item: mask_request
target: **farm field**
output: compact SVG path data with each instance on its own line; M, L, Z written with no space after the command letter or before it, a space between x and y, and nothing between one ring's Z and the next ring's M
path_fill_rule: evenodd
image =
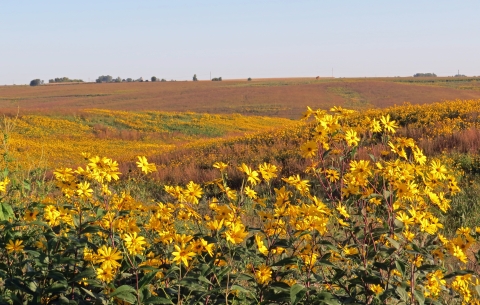
M412 78L318 79L277 79L245 81L228 81L216 82L208 81L190 82L146 82L97 84L93 83L58 85L48 85L35 87L25 86L0 86L0 108L2 113L16 113L19 106L22 114L33 113L47 113L69 114L82 109L98 108L111 110L144 111L148 110L226 114L237 113L247 115L271 116L298 119L308 105L313 108L327 108L335 105L358 109L377 107L382 108L409 102L413 104L423 104L447 100L462 99L466 100L480 98L480 79L474 78L459 79L455 78L422 79Z
M382 79L282 79L243 81L49 85L31 88L24 86L0 87L0 108L5 115L1 121L0 204L0 304L348 304L480 304L480 198L480 86L475 79L441 79L388 78Z

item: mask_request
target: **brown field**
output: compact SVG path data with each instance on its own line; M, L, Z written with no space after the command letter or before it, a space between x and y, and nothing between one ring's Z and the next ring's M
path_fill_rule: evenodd
M314 108L326 108L336 105L359 109L400 105L406 102L421 104L445 100L480 98L480 79L472 79L461 81L451 78L447 79L437 78L431 81L427 79L397 78L334 79L326 78L292 78L288 79L262 79L249 82L242 80L225 80L221 82L202 81L196 82L188 81L176 82L110 83L106 84L86 83L47 85L37 87L23 86L0 86L0 113L16 113L19 108L21 114L34 113L70 113L83 109L92 108L139 111L146 110L173 111L184 111L208 113L239 113L245 115L256 115L282 117L297 119L308 105Z

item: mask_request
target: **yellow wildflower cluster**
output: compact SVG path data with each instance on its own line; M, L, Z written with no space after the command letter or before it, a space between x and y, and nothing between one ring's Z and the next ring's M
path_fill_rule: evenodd
M465 129L474 128L479 128L480 124L477 113L480 106L480 100L464 100L446 101L428 104L418 105L414 105L407 103L400 106L396 106L384 109L370 109L351 116L353 125L364 124L369 124L376 133L379 129L378 119L385 115L395 118L395 123L403 126L407 126L411 129L416 130L423 135L423 137L451 134ZM398 128L394 125L387 125L389 131ZM382 127L386 127L384 123Z
M453 238L447 238L443 231L442 216L450 210L453 196L460 191L455 174L442 159L427 158L413 139L397 136L399 122L392 115L384 114L369 118L370 124L356 125L354 119L359 114L337 106L329 111L307 109L305 119L314 118L305 124L311 132L303 137L297 151L304 156L307 168L282 177L279 166L261 160L255 164L233 163L224 158L211 163L219 178L204 184L191 181L182 185L166 185L142 176L157 171L157 165L137 155L138 176L121 174L118 163L110 158L84 155L86 166L76 168L58 168L54 173L58 192L50 193L42 199L30 197L17 207L12 219L1 221L2 230L0 257L10 264L0 264L0 274L12 277L6 283L11 291L22 291L32 301L36 294L21 285L30 281L45 291L52 291L48 297L75 300L98 298L99 302L156 303L268 303L282 300L315 304L325 301L370 304L377 302L423 302L425 298L439 299L451 292L465 304L475 304L480 298L474 288L479 285L479 277L467 268L472 262L472 251L480 236L479 228L460 227ZM144 198L145 184L153 189L154 198ZM241 178L235 182L228 179L230 172ZM454 271L447 267L447 262L456 266ZM47 271L48 275L35 280Z
M135 112L89 109L69 119L61 117L41 115L26 115L18 117L14 122L15 126L10 137L10 152L24 168L30 168L33 162L38 163L43 167L52 168L58 164L73 166L81 162L80 152L86 147L93 153L111 156L122 161L131 161L138 155L162 154L186 143L200 144L211 139L218 139L233 134L271 130L280 127L286 127L294 125L296 121L280 118L234 115L219 115L152 111L146 112Z

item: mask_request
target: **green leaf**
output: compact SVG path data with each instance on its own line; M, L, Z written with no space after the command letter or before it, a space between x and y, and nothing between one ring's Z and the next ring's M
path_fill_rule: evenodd
M145 304L175 304L172 301L166 298L160 297L155 297L157 296L153 297L152 297L146 300L145 299Z
M375 262L373 265L378 268L382 270L384 270L388 271L390 266L390 263L386 262L386 263Z
M459 270L454 272L453 272L444 276L444 279L448 279L453 277L458 276L469 274L473 274L474 272L470 270Z
M5 285L8 289L13 290L15 290L16 289L10 286L13 286L28 294L33 295L35 294L35 291L33 291L22 282L19 280L15 278L5 279Z
M291 289L289 285L283 282L274 282L270 284L269 283L269 287L275 289L277 289L283 291L290 291L290 289Z
M150 283L152 279L156 276L158 270L156 271L152 271L145 274L144 274L139 282L139 289L141 289L145 286Z
M480 285L479 285L475 287L476 291L480 298Z
M383 193L383 197L386 198L384 199L388 201L389 198L392 193L390 191L384 190Z
M206 283L210 285L213 285L207 278L203 276L199 276L198 279L200 281Z
M426 297L425 303L429 305L441 305L443 304L438 301L433 299L427 298Z
M29 191L31 190L31 186L29 181L28 180L24 180L23 183L23 188Z
M0 221L6 221L10 219L11 217L13 220L14 216L14 213L12 208L9 204L5 203L1 203L0 206Z
M95 299L97 299L96 295L94 295L91 291L86 289L82 287L80 287L87 295Z
M33 250L29 250L25 249L24 252L26 253L31 257L35 258L40 256L41 254L38 252Z
M298 263L298 258L294 257L290 257L281 260L271 266L280 266L293 265L297 265Z
M414 243L411 243L411 245L414 251L412 251L420 254L423 254L422 250Z
M88 225L86 226L81 230L80 234L85 234L89 233L92 234L96 233L100 231L100 228L97 226Z
M291 287L290 292L290 296L291 304L294 305L298 303L304 296L306 294L306 290L304 286L297 284L295 284Z
M398 250L400 247L399 243L393 239L389 237L386 237L390 243L394 248Z
M115 297L123 301L127 302L131 304L134 304L137 300L136 296L130 293L126 292L124 293L122 293L115 295Z
M83 271L75 276L71 281L72 282L78 282L85 278L92 278L96 276L96 273L94 269L92 268L88 268Z
M404 228L404 223L397 219L394 220L395 227L400 228Z
M98 219L99 219L106 215L107 211L103 209L99 208L96 213L97 220Z
M119 287L116 290L109 294L110 297L112 297L116 296L120 294L127 293L136 293L136 290L132 287L128 285L123 285Z
M141 289L139 289L140 304L143 304L143 300L150 298L152 296L149 287L146 286Z
M136 302L137 300L136 295L135 297L136 291L133 287L132 287L128 285L123 285L119 287L116 290L109 294L110 297L115 297L119 299L132 304Z
M64 282L55 282L47 288L45 289L45 293L59 294L60 293L65 292L67 288L67 284L66 281Z
M329 149L325 151L322 156L322 159L324 159L330 154L331 150L332 149Z
M328 260L326 259L322 259L316 262L318 263L318 264L326 266L335 267L335 265Z
M325 245L328 249L338 252L338 248L330 242L325 240L322 240L318 242L318 244Z
M230 272L232 268L229 266L227 267L220 271L222 272L218 273L217 277L220 279L222 279L226 274Z
M274 248L275 247L281 247L285 248L289 247L289 244L287 240L283 239L279 239L274 242L275 243L271 245L270 249Z
M423 292L416 290L414 292L415 300L416 298L419 303L419 305L424 305L425 301L425 296L424 298Z
M51 278L57 281L65 281L66 283L66 279L64 275L60 272L55 270L51 270L50 272L49 270L47 277L50 278Z
M346 272L339 268L334 268L335 272L335 275L331 281L334 282L342 278L346 273Z
M316 300L321 301L320 305L321 304L334 305L341 305L341 304L331 293L327 292L322 292L317 295Z
M231 288L231 290L236 290L247 294L251 294L251 292L246 289L245 288L238 285L232 285Z
M33 221L28 224L32 226L33 226L33 225L45 227L47 229L51 229L49 225L47 223L37 220L35 221Z
M65 296L62 296L58 297L59 304L70 304L70 302ZM75 304L77 303L75 302L74 302Z
M395 263L397 270L401 273L402 277L405 277L406 267L404 263L405 262L399 261L401 260L396 260Z
M431 265L425 264L427 265L423 265L417 268L418 271L432 271L437 269L440 267L437 265Z
M408 300L408 295L407 291L403 288L404 287L398 286L396 290L396 292L399 297L402 301L407 302Z

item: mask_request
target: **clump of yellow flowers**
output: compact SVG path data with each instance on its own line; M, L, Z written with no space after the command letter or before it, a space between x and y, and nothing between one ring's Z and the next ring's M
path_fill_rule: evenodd
M474 251L478 244L480 228L460 227L454 236L447 237L443 231L442 217L450 210L454 196L460 192L456 174L442 159L428 159L413 139L397 136L398 122L387 113L366 118L363 125L357 124L358 113L338 106L327 111L307 109L304 115L310 133L297 149L307 163L305 170L286 177L280 175L280 163L233 164L220 160L213 164L220 178L204 185L191 181L185 185L165 185L158 181L150 181L146 176L158 170L145 156L138 156L135 162L138 170L122 175L119 164L111 158L85 155L87 163L84 167L57 169L54 173L57 189L43 197L30 198L15 208L16 216L2 221L1 252L0 277L6 281L0 288L2 299L13 304L18 299L25 303L35 300L64 300L78 304L89 302L144 304L251 304L255 303L332 304L354 303L369 304L420 304L452 301L455 297L461 304L479 304L479 276L471 269L478 266ZM158 195L154 199L142 197L142 183L148 183ZM227 177L233 170L243 176L243 181L233 183ZM8 192L9 180L0 183L0 195Z

